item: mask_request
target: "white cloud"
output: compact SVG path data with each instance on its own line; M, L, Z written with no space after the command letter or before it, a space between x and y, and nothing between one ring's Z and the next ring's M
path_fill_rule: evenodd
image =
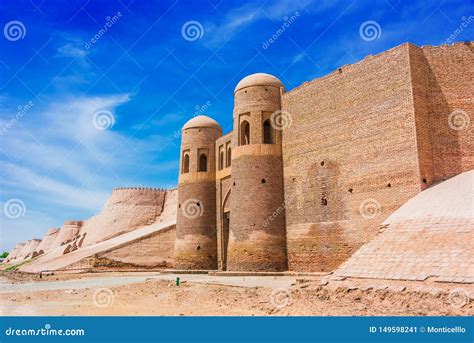
M233 9L217 17L217 20L204 23L206 35L209 39L206 41L212 46L217 46L229 40L235 35L250 25L261 20L266 20L284 21L284 17L292 15L297 11L301 13L306 11L315 12L321 12L326 10L331 7L336 6L336 2L329 0L323 0L315 2L308 0L282 0L271 2L264 2L263 4L249 3Z
M141 178L176 168L177 161L159 162L160 152L175 138L152 134L139 138L131 136L120 131L114 126L106 130L98 130L94 125L94 113L100 110L107 110L114 114L116 126L122 120L117 111L119 107L131 101L130 94L115 94L110 96L68 97L51 101L47 107L41 108L39 104L34 106L9 129L0 136L2 143L0 147L0 183L3 201L17 197L28 203L28 208L39 213L40 207L49 212L42 215L44 220L37 222L42 232L45 228L41 226L52 221L51 217L55 216L55 222L71 219L85 219L83 218L64 218L61 214L61 209L76 213L86 213L85 217L96 213L104 203L114 187L123 186L132 186L143 183ZM1 230L9 234L18 227L18 222L3 221ZM2 123L8 122L15 114L13 109L10 113L2 113ZM29 217L29 222L24 224L32 230L36 227L34 218Z

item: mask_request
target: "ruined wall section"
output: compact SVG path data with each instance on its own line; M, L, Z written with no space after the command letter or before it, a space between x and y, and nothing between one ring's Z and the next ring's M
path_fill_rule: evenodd
M63 225L60 229L55 240L54 245L56 247L69 243L78 235L83 223L82 221L68 220L70 221L65 221Z
M7 264L8 263L12 261L15 260L19 253L23 248L25 244L26 243L18 243L12 250L9 254L6 260Z
M166 190L160 189L136 187L138 188L120 188L114 189L111 196L107 201L100 213L93 217L84 221L79 234L86 235L83 244L85 246L106 240L144 226L152 224L162 212Z
M46 254L52 250L55 246L55 241L59 232L59 228L49 228L45 236L43 238L41 242L38 246L36 250L37 251L38 255Z
M357 64L345 66L326 76L307 83L285 94L282 100L282 110L288 112L292 120L291 126L283 131L283 152L289 269L305 271L331 271L351 255L363 244L371 240L376 234L382 221L408 199L420 191L419 168L408 46L404 44L375 56L369 56Z

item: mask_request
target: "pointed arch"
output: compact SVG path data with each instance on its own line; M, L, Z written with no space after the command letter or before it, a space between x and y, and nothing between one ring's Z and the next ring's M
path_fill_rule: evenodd
M244 120L240 125L240 145L246 145L250 144L250 125L248 121Z

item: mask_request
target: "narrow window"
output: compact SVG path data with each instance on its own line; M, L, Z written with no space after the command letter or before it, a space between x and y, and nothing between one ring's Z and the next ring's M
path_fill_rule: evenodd
M187 154L185 154L183 160L182 173L188 173L189 171L189 155Z
M270 122L270 120L265 120L263 124L263 143L266 144L273 144L272 129Z
M250 126L248 122L247 121L243 121L240 126L240 145L246 145L250 144Z
M199 158L199 172L206 172L207 170L207 156L205 154L201 154Z
M224 153L225 152L221 151L219 157L219 170L222 170L224 167Z
M230 146L227 150L227 157L226 166L229 167L231 166L231 149Z

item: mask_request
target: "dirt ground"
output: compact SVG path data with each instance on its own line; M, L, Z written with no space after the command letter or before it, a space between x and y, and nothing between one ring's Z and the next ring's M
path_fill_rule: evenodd
M56 275L40 278L11 273L1 275L0 290L1 315L75 315L180 316L295 316L299 315L310 316L425 315L474 315L472 285L435 285L412 283L391 283L369 280L332 280L322 277L306 278L270 277L250 278L195 276L180 276L181 284L176 286L176 275L133 273L119 273Z

